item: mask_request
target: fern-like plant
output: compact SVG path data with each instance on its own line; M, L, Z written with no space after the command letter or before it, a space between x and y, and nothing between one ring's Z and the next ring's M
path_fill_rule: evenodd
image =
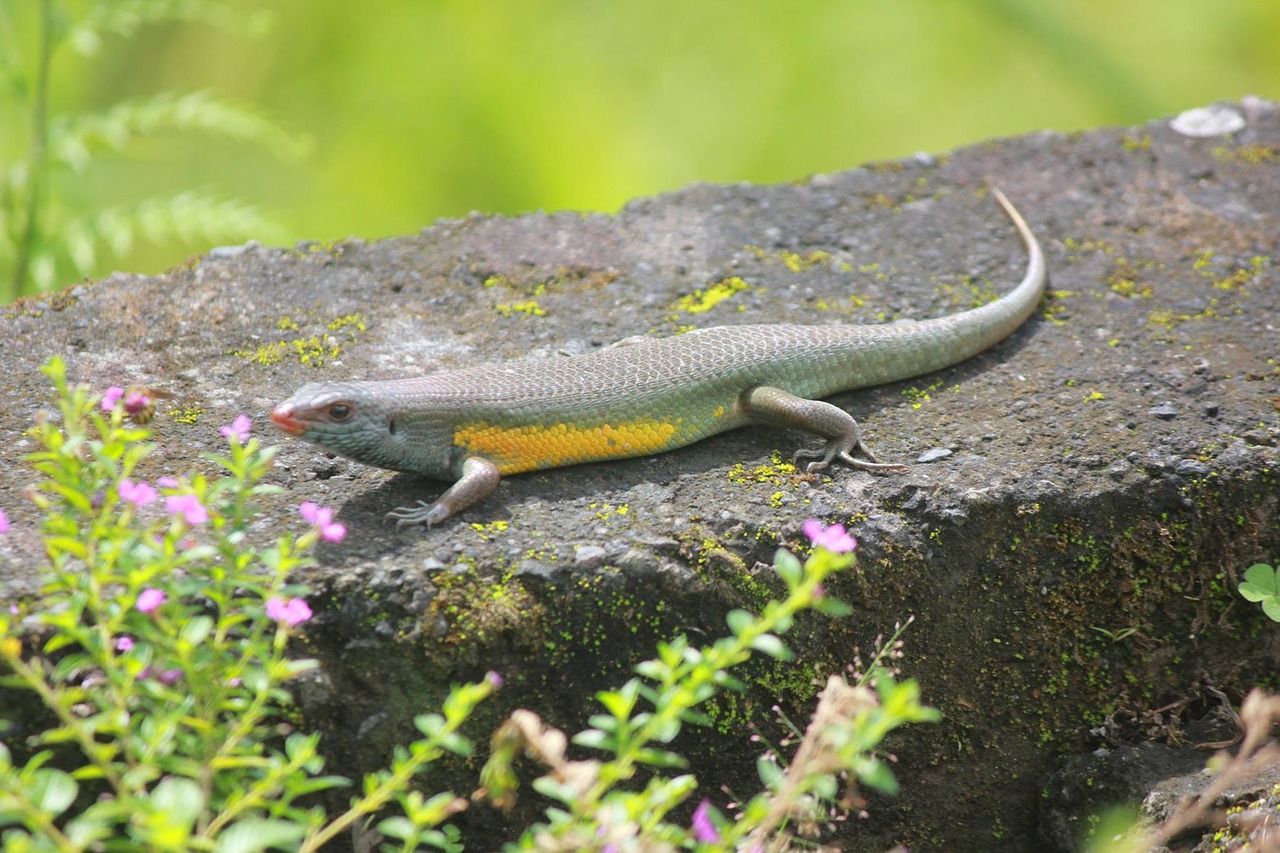
M98 272L104 252L126 257L139 238L159 245L248 239L281 240L284 230L250 204L205 190L188 190L142 199L128 199L104 209L88 210L66 189L83 182L101 156L126 153L140 138L174 132L203 132L262 146L285 160L300 157L304 144L249 107L205 92L169 93L118 103L98 112L54 113L49 102L53 72L68 66L57 57L68 50L88 63L108 37L130 38L146 25L167 21L199 23L246 32L262 29L263 17L247 17L209 0L35 0L21 3L0 3L0 303Z

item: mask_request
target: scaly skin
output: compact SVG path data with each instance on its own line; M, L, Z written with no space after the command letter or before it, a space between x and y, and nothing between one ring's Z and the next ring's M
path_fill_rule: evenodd
M979 308L936 319L865 326L746 325L708 328L673 337L634 340L581 356L481 366L404 380L309 383L275 408L271 419L285 432L365 464L457 481L435 503L397 509L390 514L402 524L436 524L490 494L504 475L586 462L658 454L749 423L770 423L804 429L827 440L823 450L802 451L796 456L815 457L806 470L819 471L835 460L872 470L905 470L906 466L880 463L862 446L856 421L843 410L814 398L917 376L957 363L1003 340L1032 314L1044 291L1048 273L1041 248L1024 220L998 190L992 190L1025 243L1028 259L1024 280L1006 296Z

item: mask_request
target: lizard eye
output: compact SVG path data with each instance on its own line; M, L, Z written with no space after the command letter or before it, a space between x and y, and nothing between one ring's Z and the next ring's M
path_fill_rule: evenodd
M332 421L338 422L342 422L348 419L352 414L354 409L350 404L339 402L330 405L327 410L327 414Z

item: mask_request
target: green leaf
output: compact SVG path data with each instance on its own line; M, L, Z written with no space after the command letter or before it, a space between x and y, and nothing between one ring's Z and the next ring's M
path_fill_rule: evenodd
M166 814L171 825L180 825L189 829L195 822L204 808L205 798L200 786L192 779L171 776L164 779L152 790L150 797L152 808Z
M631 679L616 691L602 691L597 694L597 698L616 719L621 720L629 718L640 690L640 683L638 679Z
M1241 583L1238 588L1242 597L1251 602L1258 602L1277 597L1274 593L1256 584L1247 581Z
M780 788L784 781L785 773L775 760L766 756L762 756L757 759L757 772L766 788L776 791Z
M414 718L414 725L423 734L429 737L434 737L442 731L446 722L443 716L433 713L420 715Z
M178 636L192 646L199 646L208 636L211 632L213 627L213 620L207 616L198 616L193 618L184 625Z
M76 798L79 787L69 774L54 768L39 768L32 776L31 781L27 786L27 795L30 802L34 807L50 815L57 816L66 810Z
M777 549L774 560L774 567L778 574L790 587L799 584L803 578L803 567L799 559L784 549Z
M1280 622L1280 597L1272 597L1262 603L1262 607L1264 614L1274 621Z
M740 609L736 609L729 612L726 617L726 621L730 631L735 637L739 637L748 629L754 625L756 618L753 614L745 610Z
M649 748L644 748L637 751L634 757L639 762L653 766L664 768L683 768L688 766L687 760L682 756L674 752Z
M440 741L441 747L450 752L463 757L469 757L473 751L473 746L470 740L461 734L456 732L451 732L443 735Z
M853 613L853 608L848 604L840 600L828 596L824 596L815 601L813 605L813 609L825 615L833 617L844 617Z
M418 832L412 821L402 816L394 816L381 821L376 827L377 831L389 837L403 840L416 840Z
M1280 571L1267 564L1259 563L1251 566L1245 571L1245 581L1273 595L1280 595Z
M305 833L305 828L302 824L291 821L250 818L234 823L218 835L215 853L255 853L274 846L282 847L291 845L302 839Z
M754 639L751 644L752 648L780 661L786 661L792 659L793 655L791 651L777 636L770 634L762 634Z
M892 794L898 793L899 787L897 781L886 763L876 759L871 759L857 767L857 776L859 781L883 793Z
M607 733L598 729L586 729L575 734L572 738L572 742L577 745L592 748L606 750L616 744L616 739Z
M603 714L595 714L588 717L587 724L590 726L610 734L615 734L620 727L620 722L618 718Z

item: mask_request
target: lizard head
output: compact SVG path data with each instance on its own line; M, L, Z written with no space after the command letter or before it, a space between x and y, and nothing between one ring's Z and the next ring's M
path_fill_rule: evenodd
M270 418L281 431L341 456L366 464L394 470L413 471L435 476L448 476L451 443L447 433L436 435L422 419L408 417L398 409L396 396L375 392L383 383L355 382L308 383L273 409Z

